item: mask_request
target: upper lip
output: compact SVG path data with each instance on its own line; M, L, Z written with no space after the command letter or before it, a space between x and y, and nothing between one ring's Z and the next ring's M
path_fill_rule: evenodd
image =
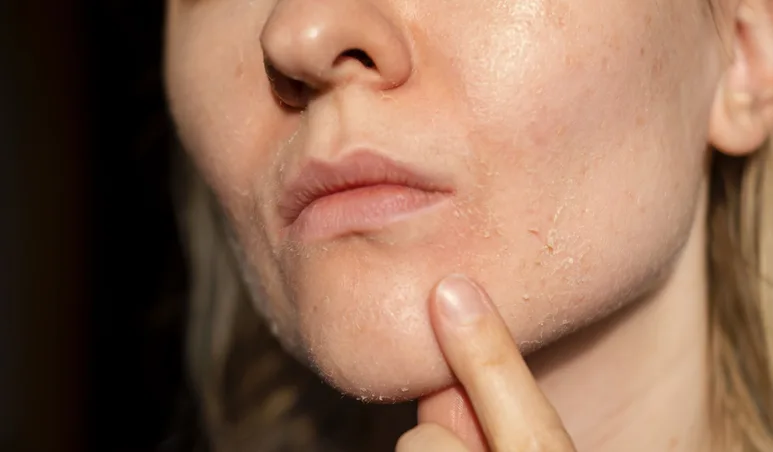
M361 150L350 154L337 162L327 162L315 159L308 160L302 167L298 175L286 185L280 196L278 204L280 216L292 223L308 205L320 198L339 192L367 186L384 184L399 185L434 192L451 192L450 188L439 181L436 177L368 150Z

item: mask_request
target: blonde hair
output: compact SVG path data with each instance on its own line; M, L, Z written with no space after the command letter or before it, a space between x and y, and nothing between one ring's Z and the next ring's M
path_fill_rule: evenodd
M773 318L773 186L773 140L769 140L762 148L748 157L734 158L717 153L712 170L709 222L710 320L710 347L713 369L713 413L721 451L773 451Z

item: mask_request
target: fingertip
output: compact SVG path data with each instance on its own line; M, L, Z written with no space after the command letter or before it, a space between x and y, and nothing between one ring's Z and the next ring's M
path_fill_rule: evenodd
M462 274L451 274L442 279L436 287L434 300L437 309L437 313L442 321L450 326L464 326L474 323L488 312L488 307L484 295L478 286L470 279Z

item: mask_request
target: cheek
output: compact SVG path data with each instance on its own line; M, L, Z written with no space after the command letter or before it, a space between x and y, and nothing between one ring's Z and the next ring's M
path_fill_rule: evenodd
M575 7L574 2L501 2L472 24L485 24L486 34L451 32L451 27L437 36L453 39L452 49L463 94L459 99L469 113L464 122L481 168L497 168L486 180L478 201L490 207L504 237L498 255L501 266L470 267L491 289L515 336L537 347L593 320L659 284L660 270L674 260L689 235L704 169L707 118L718 73L711 56L713 26L710 20L696 20L696 2L668 3L587 1ZM460 10L447 25L469 24L472 12Z
M172 0L168 18L166 52L166 86L171 110L184 146L209 184L229 211L240 211L253 208L245 205L254 201L254 186L268 183L269 171L259 170L273 166L275 154L298 126L295 121L283 121L271 99L271 88L265 76L259 34L274 2L245 2L234 0L202 3L189 8L184 2Z
M653 128L652 132L679 131L685 119L698 117L685 109L695 105L696 96L703 95L703 102L710 100L716 70L706 58L715 33L713 23L696 4L705 0L665 3L598 0L547 0L524 2L492 2L473 11L462 5L444 12L449 18L433 28L436 50L454 62L465 96L459 100L466 103L470 112L469 127L489 137L512 139L512 131L519 132L518 143L542 150L550 146L589 150L596 148L597 136L605 136L605 143L617 137L622 145L627 130ZM699 133L707 127L701 115L697 124Z
M618 251L645 240L646 246L672 248L688 229L703 172L708 116L718 72L711 55L713 24L699 13L695 2L676 2L666 5L649 2L612 2L600 0L583 2L547 1L536 7L506 5L510 12L485 18L495 30L482 41L458 41L454 47L462 49L462 80L470 113L466 125L472 133L482 166L500 169L487 183L488 204L499 207L503 224L517 224L521 231L509 229L507 233L522 233L527 229L557 255L564 248L572 248L577 256L586 256L588 247L603 241L612 246L596 258L614 265ZM577 261L576 256L569 256L567 262ZM506 52L517 41L514 52ZM508 212L500 207L512 205Z

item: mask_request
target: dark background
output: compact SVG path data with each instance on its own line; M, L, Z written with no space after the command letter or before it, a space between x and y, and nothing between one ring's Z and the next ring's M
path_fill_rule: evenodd
M185 276L169 193L170 158L174 140L164 104L160 71L164 1L160 0L43 1L0 0L0 253L0 451L17 452L191 450L187 441L196 434L195 413L182 371L181 341L185 308Z

